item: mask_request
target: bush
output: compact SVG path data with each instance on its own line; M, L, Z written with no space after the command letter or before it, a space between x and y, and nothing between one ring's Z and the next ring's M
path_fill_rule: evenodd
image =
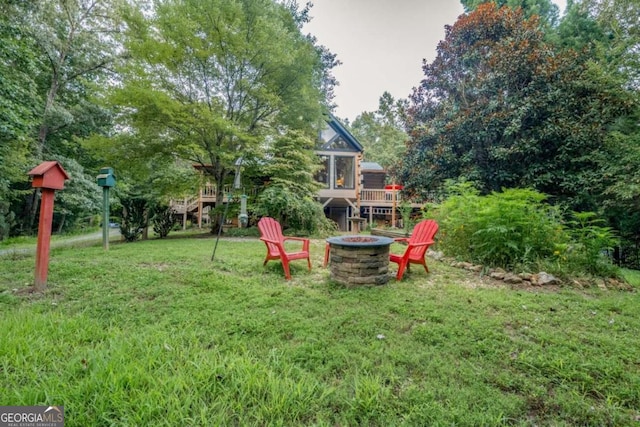
M541 259L552 256L556 248L568 242L568 236L563 228L558 210L544 203L546 196L533 190L525 189L511 189L481 197L478 192L469 182L450 184L448 198L435 209L435 218L440 225L439 242L441 248L445 253L493 267L512 268L516 267L525 268L534 265Z
M120 227L120 231L125 241L130 242L138 240L147 224L147 214L148 204L146 200L142 198L120 196L120 203L122 206L122 211Z
M280 185L271 185L259 195L255 208L255 213L259 216L267 216L272 217L280 222L283 229L290 229L295 231L299 234L313 234L328 235L335 231L336 227L332 221L325 217L322 206L310 197L306 196L302 196Z
M541 268L562 276L579 275L616 276L618 271L611 261L610 253L618 241L612 229L601 225L605 222L592 212L573 213L571 220L564 224L558 208L545 203L546 195L527 189L507 189L502 192L483 196L468 182L449 183L448 191L449 197L441 204L424 215L431 216L439 223L438 245L445 254L492 267L526 270Z
M160 238L165 238L173 228L176 223L175 211L169 206L163 205L155 208L151 220L153 227L154 232L159 235Z
M568 248L566 257L569 267L577 270L600 276L611 276L616 274L617 269L611 261L611 254L618 241L611 227L602 226L605 222L603 219L597 218L595 213L591 212L573 213L573 220L569 223L571 227L569 231L572 237L572 245Z

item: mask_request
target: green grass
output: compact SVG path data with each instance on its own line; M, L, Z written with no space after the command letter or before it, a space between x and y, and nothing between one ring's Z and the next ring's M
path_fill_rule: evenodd
M636 270L625 269L621 269L621 274L624 279L630 284L635 287L640 288L640 271Z
M47 291L43 296L15 293L33 283L34 255L14 254L0 258L0 405L65 405L66 426L287 425L411 425L524 425L573 425L635 426L640 415L640 300L636 291L510 288L430 260L431 275L416 267L403 282L390 281L387 286L346 289L329 281L329 272L321 267L324 241L312 242L313 270L310 274L301 260L292 263L293 280L285 282L280 264L273 261L263 268L264 245L256 239L220 241L214 262L210 261L214 238L171 239L112 245L107 253L100 246L52 250Z

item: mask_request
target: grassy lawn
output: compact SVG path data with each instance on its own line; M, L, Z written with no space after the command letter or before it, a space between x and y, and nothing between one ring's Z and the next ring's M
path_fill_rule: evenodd
M221 240L212 263L213 238L188 238L112 245L106 254L100 246L52 249L47 293L42 296L14 293L33 283L34 259L31 254L11 254L0 258L0 405L65 405L66 426L340 425L418 426L435 425L568 425L638 426L640 414L640 299L637 292L593 289L518 289L495 283L431 260L431 275L416 267L401 283L392 281L386 286L349 289L330 283L328 270L321 268L324 246L322 239L312 242L314 271L308 273L304 261L292 262L293 281L285 282L279 262L262 267L266 248L256 239Z

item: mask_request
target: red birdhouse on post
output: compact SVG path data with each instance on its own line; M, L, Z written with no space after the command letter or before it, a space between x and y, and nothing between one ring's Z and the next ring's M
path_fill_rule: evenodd
M36 291L41 292L46 288L47 280L51 232L52 228L54 197L55 190L60 190L64 189L64 182L70 178L67 173L57 161L46 161L31 170L28 175L32 176L32 188L41 188L41 200L36 257L35 286Z

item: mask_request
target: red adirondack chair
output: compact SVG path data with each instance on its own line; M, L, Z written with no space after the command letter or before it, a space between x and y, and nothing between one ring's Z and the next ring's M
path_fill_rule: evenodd
M428 247L434 243L434 237L438 230L438 224L432 220L424 220L417 224L409 238L396 238L395 241L400 242L405 242L409 245L403 254L390 254L390 261L398 264L398 271L396 277L398 281L402 279L405 269L409 270L410 264L419 264L423 265L427 273L429 272L428 268L426 264L425 255Z
M268 217L262 217L258 223L258 227L261 234L260 240L264 241L267 247L267 254L263 265L266 265L269 260L276 260L280 259L282 263L286 280L291 279L289 264L291 260L307 259L309 271L311 271L311 266L309 250L310 239L294 237L287 237L283 236L281 226L275 219ZM295 252L286 252L285 247L285 241L302 241L302 250Z

